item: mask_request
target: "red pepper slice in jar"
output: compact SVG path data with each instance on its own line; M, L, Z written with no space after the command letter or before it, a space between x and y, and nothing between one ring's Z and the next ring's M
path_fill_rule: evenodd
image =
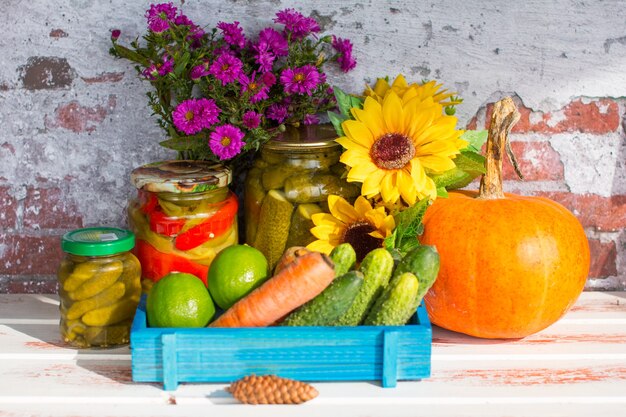
M149 215L151 213L155 211L158 205L158 198L152 193L139 190L139 199L141 203L141 208L140 208L142 212Z
M133 252L140 261L142 268L142 277L156 282L171 272L182 272L192 274L202 280L205 285L207 284L208 266L198 264L180 256L169 253L163 253L154 248L151 244L138 238Z
M185 220L176 218L168 217L161 209L156 209L148 214L150 226L150 228L153 232L171 237L178 235L184 226L185 224Z
M232 225L236 216L238 208L238 202L235 194L231 193L225 201L223 206L212 216L205 221L197 225L182 233L175 238L174 246L178 249L183 251L192 249L208 241L225 233Z

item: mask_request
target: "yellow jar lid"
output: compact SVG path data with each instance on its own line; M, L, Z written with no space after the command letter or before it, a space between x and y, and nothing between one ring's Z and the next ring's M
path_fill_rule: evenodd
M153 162L135 169L131 173L131 183L138 189L151 192L186 193L198 193L228 186L232 180L232 171L224 165L208 161L177 160Z
M335 148L341 146L334 141L338 137L335 130L331 124L319 124L317 125L303 125L299 127L287 126L285 131L269 141L263 147L263 149L279 151L294 151L299 152L314 151L331 148Z

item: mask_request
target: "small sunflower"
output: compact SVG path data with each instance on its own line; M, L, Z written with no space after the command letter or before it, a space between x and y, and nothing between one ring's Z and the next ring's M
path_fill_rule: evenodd
M329 254L333 248L342 243L350 243L355 250L359 261L363 259L365 255L374 249L382 247L384 238L390 236L395 226L394 216L388 215L384 207L373 208L369 201L360 195L353 206L341 197L332 195L328 197L329 213L320 213L312 215L312 220L315 225L310 232L318 239L307 246L308 249Z
M421 84L413 83L409 85L403 75L399 74L390 86L385 78L378 78L374 88L367 86L363 94L367 97L372 97L381 104L389 90L395 92L402 100L405 103L416 97L423 101L428 97L432 97L433 101L444 106L449 106L459 104L463 101L455 97L456 93L450 92L446 89L441 90L444 84L438 84L434 80Z
M395 204L401 197L409 206L424 198L436 199L436 187L433 181L427 174L443 172L455 167L453 159L468 143L460 138L463 132L455 129L457 118L442 113L442 105L433 101L431 96L424 100L414 97L405 104L393 90L386 93L382 103L371 97L366 97L362 109L352 107L352 114L355 119L342 122L342 128L345 135L335 140L346 149L339 160L350 168L347 178L349 182L362 182L361 194L369 198L375 198L379 193L385 204Z

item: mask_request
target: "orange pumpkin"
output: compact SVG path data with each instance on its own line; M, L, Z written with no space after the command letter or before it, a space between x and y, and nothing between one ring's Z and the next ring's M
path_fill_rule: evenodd
M539 331L554 323L572 306L583 290L589 269L590 257L588 242L583 229L576 217L561 205L546 198L521 196L502 193L502 156L508 144L508 133L520 116L512 100L507 98L495 104L487 144L487 173L481 181L480 192L451 192L448 199L437 199L425 213L423 234L420 238L421 243L436 246L440 255L441 265L437 280L426 296L425 303L432 323L444 328L482 338L521 338Z

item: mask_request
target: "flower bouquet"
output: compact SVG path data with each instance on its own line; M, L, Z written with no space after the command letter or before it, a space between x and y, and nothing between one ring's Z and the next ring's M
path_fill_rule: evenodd
M319 122L319 114L336 106L332 89L328 83L324 68L326 63L335 62L345 73L356 66L350 41L331 35L319 37L320 27L315 19L305 16L293 9L279 10L274 19L277 27L266 27L253 36L246 36L239 22L219 22L216 27L209 29L197 25L171 3L151 4L146 13L148 28L142 45L137 38L127 47L119 44L120 30L113 31L111 54L134 62L141 77L151 83L153 90L147 93L150 107L169 138L159 143L165 147L177 151L180 159L205 160L224 162L231 165L248 151L254 151L286 125L314 124Z

